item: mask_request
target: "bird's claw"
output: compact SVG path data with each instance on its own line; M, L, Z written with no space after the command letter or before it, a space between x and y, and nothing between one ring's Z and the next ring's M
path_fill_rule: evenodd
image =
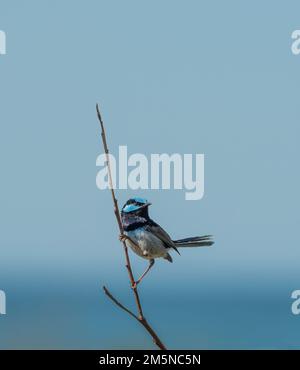
M122 242L124 242L129 238L124 234L120 234L119 236L119 240Z

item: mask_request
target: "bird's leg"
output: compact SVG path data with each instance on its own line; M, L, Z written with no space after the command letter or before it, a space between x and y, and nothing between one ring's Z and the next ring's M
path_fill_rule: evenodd
M132 286L133 289L137 288L136 287L141 281L149 271L152 267L154 265L155 261L154 259L150 259L149 264L149 265L142 275L139 278ZM137 248L140 249L139 245L134 242L130 237L124 234L120 234L119 236L119 240L122 242L124 242L128 241L132 244Z
M155 262L154 258L153 260L152 258L149 262L149 266L147 268L144 272L135 283L132 287L133 289L136 288L136 287L142 280L150 270L153 266Z

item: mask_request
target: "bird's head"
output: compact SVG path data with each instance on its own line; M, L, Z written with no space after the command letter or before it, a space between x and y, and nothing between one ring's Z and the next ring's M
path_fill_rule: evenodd
M148 216L148 208L151 203L150 203L145 199L136 197L128 200L125 204L122 209L122 214L132 214L142 216Z

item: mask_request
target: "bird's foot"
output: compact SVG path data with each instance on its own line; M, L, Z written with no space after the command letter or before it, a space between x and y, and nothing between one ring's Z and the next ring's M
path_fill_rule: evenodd
M129 239L127 235L123 234L120 234L119 236L119 240L122 242L124 242Z

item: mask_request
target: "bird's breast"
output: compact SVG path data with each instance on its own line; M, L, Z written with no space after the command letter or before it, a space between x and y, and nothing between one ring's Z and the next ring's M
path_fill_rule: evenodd
M143 257L147 258L152 258L161 257L166 255L167 251L161 240L152 233L148 231L143 228L140 228L133 230L126 233L132 240L136 245L135 246L130 243L130 247L132 248L134 252Z

